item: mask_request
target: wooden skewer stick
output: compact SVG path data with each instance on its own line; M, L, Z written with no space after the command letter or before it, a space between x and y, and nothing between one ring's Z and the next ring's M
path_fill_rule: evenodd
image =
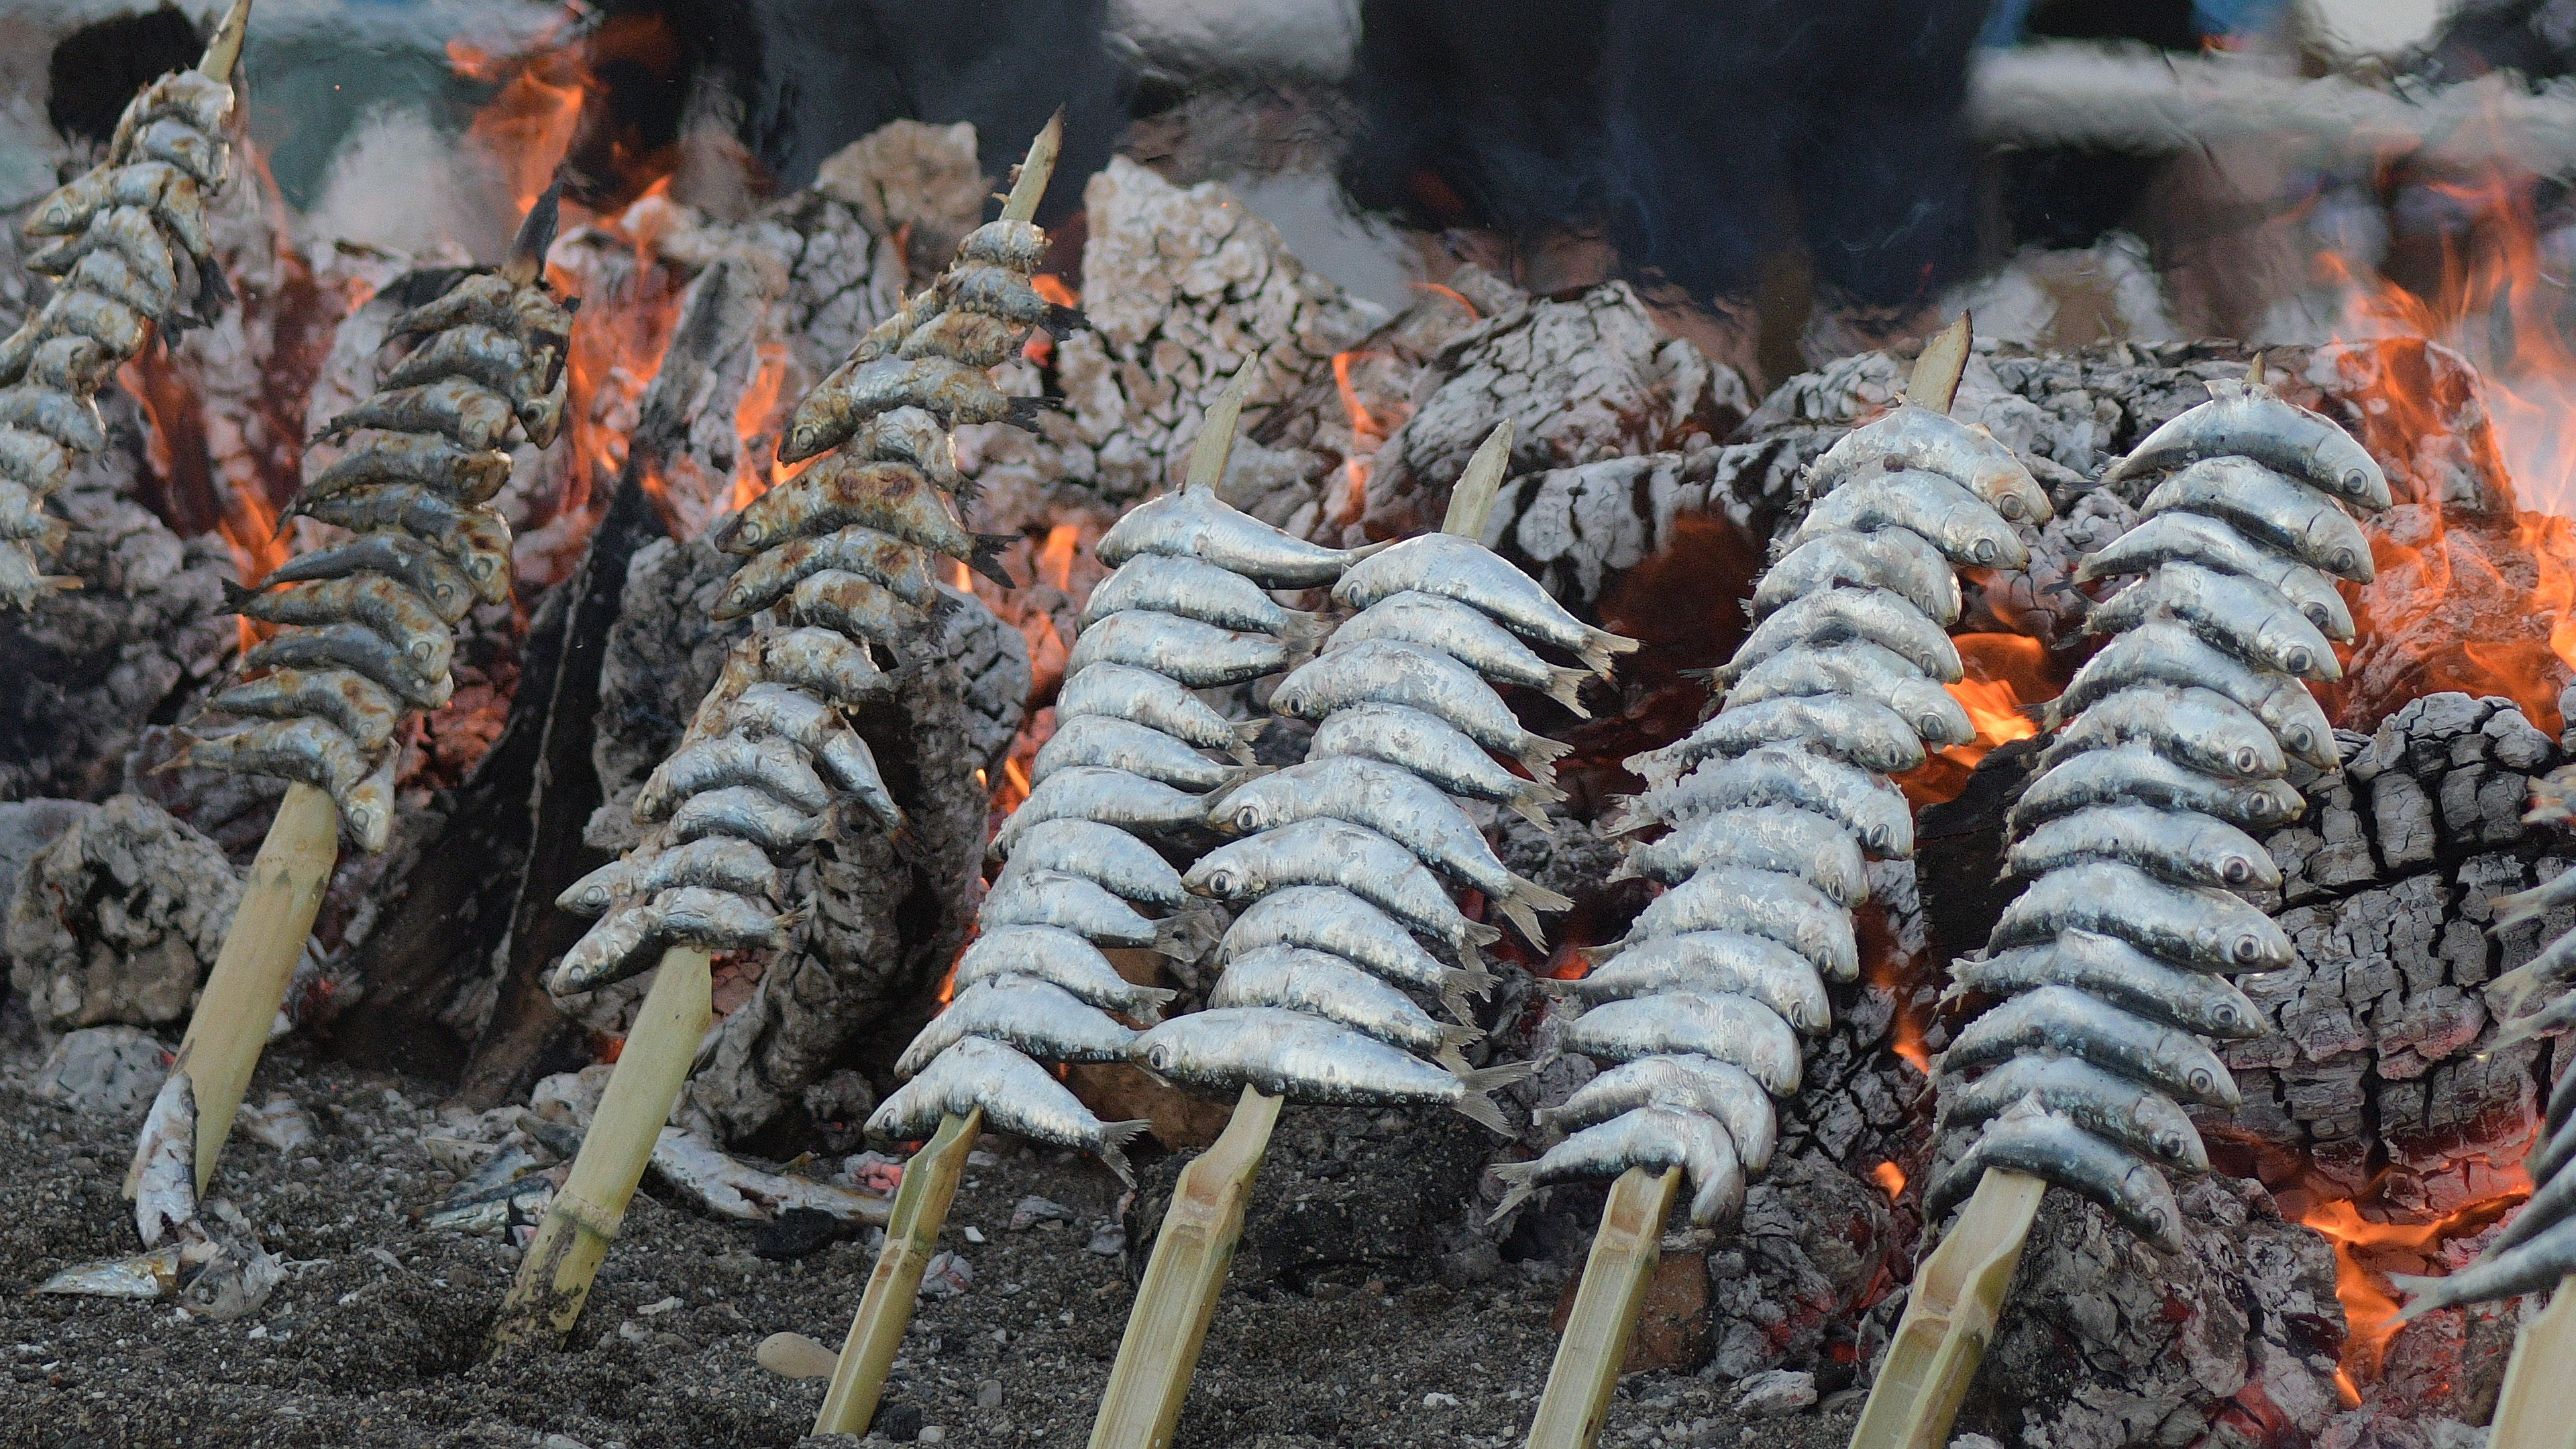
M2046 1192L2044 1181L2019 1173L1988 1169L1944 1240L1917 1269L1905 1313L1890 1341L1889 1352L1855 1430L1852 1449L1895 1449L1896 1445L1940 1449L1989 1342L2028 1233ZM1965 314L1925 348L1909 384L1908 401L1948 408L1968 355L1970 321Z
M711 955L701 948L682 946L665 949L567 1179L535 1234L489 1338L495 1354L527 1338L558 1344L580 1315L600 1262L616 1234L711 1019Z
M1050 181L1060 152L1064 128L1063 111L1060 106L1033 140L1014 176L1014 181L999 220L1031 223Z
M2576 1449L2576 1415L2568 1412L2568 1385L2576 1380L2576 1274L2560 1281L2548 1308L2517 1332L2514 1351L2507 1367L2489 1437L2489 1449Z
M982 1123L982 1108L976 1107L963 1117L947 1114L931 1141L907 1163L886 1231L886 1239L832 1373L830 1384L812 1433L865 1435L874 1417L885 1382L912 1315L922 1279Z
M1577 1295L1527 1440L1529 1449L1589 1449L1600 1433L1660 1252L1663 1227L1681 1181L1678 1167L1656 1175L1643 1168L1630 1168L1613 1185L1577 1291Z
M1281 1100L1246 1086L1224 1133L1182 1172L1158 1234L1090 1439L1090 1449L1166 1449L1172 1438L1241 1229L1252 1186L1281 1107Z
M195 1188L201 1196L209 1182L314 921L337 856L337 809L328 793L308 783L290 783L252 866L241 900L170 1071L189 1080L195 1104ZM148 1132L125 1181L125 1196L134 1197L151 1143Z
M1907 1307L1854 1433L1853 1449L1940 1449L1992 1336L2027 1235L2047 1188L2043 1180L2018 1173L1989 1169L1948 1235L1916 1271Z
M1089 1442L1092 1449L1165 1449L1175 1429L1242 1225L1246 1202L1282 1102L1247 1086L1219 1141L1183 1172L1153 1249ZM1472 456L1453 492L1443 531L1476 538L1503 480L1513 430L1506 419ZM1220 408L1229 434L1248 366L1216 407L1194 453L1189 475L1192 485L1221 476L1225 452L1209 440L1217 433Z

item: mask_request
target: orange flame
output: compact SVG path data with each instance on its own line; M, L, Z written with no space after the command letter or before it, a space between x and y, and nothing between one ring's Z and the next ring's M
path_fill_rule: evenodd
M524 215L550 182L562 157L570 149L585 101L598 88L585 45L552 43L551 36L526 54L498 58L462 40L449 39L446 50L451 69L462 79L497 84L499 93L473 117L467 136L500 166L517 215Z
M2466 1206L2434 1222L2415 1224L2377 1222L2364 1218L2350 1200L2319 1201L2296 1219L2325 1237L2334 1245L2337 1267L2336 1295L2346 1314L2348 1332L2336 1378L2349 1406L2359 1404L2358 1383L2377 1379L2386 1348L2401 1327L2395 1319L2400 1306L2385 1278L2393 1270L2422 1274L2434 1263L2442 1240L2477 1233L2529 1195L2527 1186Z
M1416 281L1409 284L1413 290L1429 295L1435 295L1447 298L1465 309L1470 320L1481 320L1481 312L1473 302L1457 290L1441 284L1422 281Z
M1352 433L1351 449L1343 465L1347 483L1342 522L1356 522L1365 511L1365 491L1374 452L1390 433L1394 424L1381 418L1362 402L1352 380L1352 368L1357 361L1380 356L1372 351L1344 351L1333 356L1332 369L1337 392Z
M2346 684L2327 693L2338 724L2365 730L2404 701L2440 689L2509 696L2545 732L2560 729L2556 694L2576 671L2576 539L2567 520L2576 503L2576 362L2557 321L2569 286L2542 266L2532 177L2500 173L2424 187L2478 220L2463 238L2442 238L2435 275L2412 290L2325 254L2315 260L2315 275L2344 297L2335 338L2354 347L2336 361L2360 405L2363 441L2388 467L2399 502L2421 505L2373 530L2378 579L2358 590L2355 612L2361 638Z
M1897 781L1916 808L1956 798L1979 761L1999 743L2034 737L2038 727L2020 711L2023 706L2053 698L2063 689L2041 640L2016 634L1976 633L1954 636L1966 678L1945 687L1962 706L1977 732L1973 741L1944 749Z
M1900 1197L1908 1181L1906 1173L1893 1161L1882 1161L1870 1170L1870 1176L1887 1194L1892 1201Z
M1039 580L1060 591L1070 591L1072 571L1081 531L1079 524L1058 524L1050 530L1036 557L1036 573Z

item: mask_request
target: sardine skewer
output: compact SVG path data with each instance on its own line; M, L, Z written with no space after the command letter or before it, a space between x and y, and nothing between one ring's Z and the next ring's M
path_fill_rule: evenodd
M2241 1035L2265 1024L2216 979L2236 949L2280 965L2290 945L2264 917L2226 892L2260 887L2272 873L2228 820L2272 813L2294 796L2280 780L2285 755L2332 767L2321 718L2299 679L2339 676L2327 639L2350 636L2350 617L2323 574L2368 580L2369 555L2345 508L2387 506L2380 466L2334 422L2284 402L2263 385L2259 355L2244 382L2212 382L2212 399L2155 431L2105 478L2180 469L2146 500L2143 522L2093 556L2077 576L2144 575L2091 613L2092 630L2117 635L2048 711L2059 736L2009 826L2015 871L2033 878L1980 962L1962 964L1961 982L1992 985L2009 998L1964 1028L1940 1070L1945 1167L1925 1192L1926 1220L1935 1222L1964 1196L1968 1205L1924 1264L1852 1443L1859 1449L1944 1442L2047 1185L2093 1198L2142 1238L2172 1252L2188 1245L2165 1169L2205 1169L2206 1154L2176 1100L2230 1101L2235 1087L2197 1036ZM2159 930L2158 907L2192 899L2193 931ZM2174 1024L2144 1029L2130 1006L2152 1007ZM2216 919L2249 928L2221 948ZM2108 886L2114 899L2072 900Z

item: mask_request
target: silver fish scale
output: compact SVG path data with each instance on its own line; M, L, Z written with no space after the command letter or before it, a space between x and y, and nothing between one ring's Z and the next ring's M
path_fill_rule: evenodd
M2499 1299L2556 1285L2574 1266L2576 1201L2576 1072L2562 1072L2544 1110L2541 1138L2523 1166L2534 1187L2531 1197L2474 1261L2446 1278L2394 1279L2411 1297L2400 1318L2409 1319L2437 1308ZM2560 935L2531 961L2494 983L2505 991L2497 1015L2505 1020L2505 1040L2563 1029L2576 1011L2576 929ZM2497 932L2561 905L2576 886L2576 872L2566 872L2531 890L2492 899ZM2565 791L2576 782L2576 767L2561 767L2533 785L2535 808L2525 816L2527 822L2569 824ZM2534 1012L2522 1011L2537 992L2555 991L2550 1003Z
M1796 577L1756 587L1771 630L1748 640L1718 678L1745 682L1685 741L1628 761L1654 788L1631 802L1626 827L1674 826L1674 834L1639 850L1621 873L1663 880L1669 890L1784 891L1842 923L1860 898L1859 857L1910 854L1910 818L1888 775L1953 742L1958 724L1935 672L1955 665L1944 632L1957 599L1956 569L1993 562L2020 546L1996 499L2044 523L2047 496L2005 449L1943 416L1905 407L1853 432L1807 483L1817 501L1784 563ZM1719 932L1633 935L1595 960L1596 989L1573 983L1566 997L1599 1002L1568 1027L1570 1041L1638 1090L1555 1120L1584 1127L1514 1183L1616 1174L1628 1167L1695 1162L1676 1118L1732 1132L1731 1184L1693 1179L1695 1210L1740 1203L1743 1178L1762 1170L1777 1130L1771 1095L1796 1091L1794 1031L1819 1032L1830 1023L1816 963L1768 939ZM1752 1073L1721 1126L1704 1094L1681 1091L1715 1065Z
M1494 680L1548 688L1571 704L1574 670L1552 667L1493 620L1531 613L1528 578L1468 539L1436 536L1406 547L1444 551L1447 593L1437 596L1400 587L1398 578L1369 593L1363 619L1328 638L1315 664L1351 670L1345 698L1321 718L1306 764L1251 784L1211 816L1216 825L1283 843L1311 835L1281 835L1301 822L1334 822L1374 833L1430 870L1481 880L1497 907L1534 940L1540 939L1536 911L1563 909L1568 902L1503 869L1458 801L1499 794L1462 795L1457 787L1481 788L1456 761L1388 747L1407 738L1420 747L1457 734L1453 727L1404 707L1383 643L1390 640L1459 662L1453 684L1496 718L1511 718ZM1458 1083L1453 1108L1491 1127L1501 1118L1483 1092L1505 1078L1468 1068L1456 1049L1481 1034L1468 1027L1437 1026L1400 988L1423 988L1419 970L1394 975L1388 954L1358 948L1361 936L1407 939L1408 925L1350 891L1325 887L1333 906L1366 926L1335 950L1321 924L1298 946L1267 945L1279 931L1274 912L1254 913L1259 900L1318 889L1292 880L1257 885L1219 948L1230 964L1211 1004L1300 1014L1322 1033L1347 1032L1355 1044L1394 1046L1437 1061ZM1300 1065L1314 1069L1309 1091L1326 1092L1323 1060L1256 1060L1247 1035L1235 1085L1301 1079ZM1183 1049L1189 1027L1142 1038L1139 1051ZM1378 1099L1392 1105L1424 1101L1419 1092L1388 1077ZM1337 1080L1329 1086L1337 1101L1372 1100L1366 1080ZM1470 946L1459 953L1460 981L1486 980ZM1600 659L1622 640L1584 639ZM1365 736L1376 742L1364 752L1347 747ZM1554 791L1539 768L1538 796ZM1411 923L1416 935L1430 930L1428 918ZM1410 737L1393 723L1415 721Z
M670 758L660 764L637 806L644 839L591 890L567 892L567 909L614 902L629 884L682 875L758 914L779 918L781 870L763 872L740 863L748 849L785 868L813 841L861 821L892 834L908 827L865 741L841 712L889 689L882 660L856 628L870 621L927 632L949 592L897 591L870 575L845 570L832 577L834 610L799 605L806 589L761 609L752 633L734 646ZM828 537L862 555L876 542L847 515L870 518L886 538L971 563L981 542L955 521L964 479L940 463L953 451L939 420L954 416L958 385L980 386L990 358L949 355L933 347L913 351L924 361L891 396L870 395L871 426L845 426L809 452L831 455L765 497L759 543L738 566L735 578L776 577L792 558L781 553ZM809 428L815 416L848 418L854 375L943 313L948 291L928 288L856 346L852 360L800 399L791 417ZM660 917L647 948L627 959L628 974L653 966L656 946L725 947L718 914ZM1005 269L963 257L950 269L971 268L1025 294L1023 310L1045 315L1023 268ZM999 334L990 328L929 330L981 348L1006 339L1014 353L1029 329L1023 322ZM672 858L685 849L708 854L710 840L724 840L736 864L722 871ZM623 914L612 909L591 931L613 931ZM1030 1113L1056 1120L1062 1104L1050 1101ZM1027 1081L1027 1075L1004 1072L996 1080Z
M386 383L323 434L357 434L340 460L312 473L289 511L325 514L358 534L355 544L304 557L285 570L295 581L244 592L235 600L240 613L280 624L277 634L251 649L244 664L275 671L217 696L216 708L271 723L194 745L191 757L211 767L304 779L328 788L351 835L367 850L382 849L393 818L392 778L399 751L389 737L407 707L435 707L452 693L453 626L477 602L502 602L512 588L508 525L483 502L510 474L504 434L541 447L551 442L562 417L570 315L541 282L522 285L483 272L456 278L441 296L395 319L393 333L422 337L405 361L413 375ZM264 752L229 745L263 729L306 730L301 747ZM345 751L362 756L366 767L355 780L316 779L312 764ZM516 359L516 369L496 392L492 374L465 355L504 348Z
M229 136L219 120L232 110L233 93L226 81L183 69L150 84L128 104L104 163L38 204L27 223L31 237L52 240L28 258L28 269L53 279L57 287L45 306L0 344L0 604L26 610L79 580L44 573L44 559L59 547L69 525L42 505L67 480L76 454L99 451L107 439L93 396L149 339L151 322L209 321L230 296L205 232L201 199L220 179L229 157ZM148 154L142 121L159 115L155 130L178 129L214 174L201 178ZM182 278L194 283L191 295L181 296Z
M1216 558L1143 550L1122 553L1119 567L1093 590L1093 601L1129 605L1087 614L1074 642L1068 685L1078 676L1133 687L1095 691L1094 708L1068 720L1036 783L1120 786L1170 799L1221 794L1242 772L1165 729L1143 688L1180 690L1259 676L1273 639L1283 667L1308 620L1269 601L1264 578L1227 569ZM943 1018L933 1018L907 1053L906 1067L918 1071L870 1124L881 1135L919 1135L921 1124L971 1101L997 1126L1096 1152L1124 1177L1130 1176L1118 1146L1143 1128L1141 1123L1101 1123L1038 1063L1066 1061L1064 1042L1141 1039L1102 1008L1120 1003L1116 986L1056 969L1048 990L1025 993L1026 1017L979 1020L963 1037ZM1176 906L1162 887L1178 881L1161 856L1182 841L1100 816L1098 794L996 841L1013 862L988 898L978 926L991 938L1016 929L1001 918L1044 919L1069 957L1083 948L1134 949L1134 931L1114 929L1097 892L1120 896L1131 906L1160 911ZM1259 558L1273 542L1285 554L1312 556L1325 553L1205 495L1191 495L1185 505L1202 531L1226 539L1232 556ZM977 970L976 990L1035 982L1033 957L1011 969ZM1151 1024L1168 991L1130 986L1124 1003L1138 1024ZM1121 845L1086 850L1070 843L1082 833L1110 832ZM896 1107L917 1098L925 1104L908 1119ZM1110 968L1083 955L1092 977ZM1018 869L1023 845L1038 868Z
M2258 847L2213 811L2278 785L2288 757L2314 757L2313 741L2284 738L2302 713L2246 703L2307 698L2289 669L2333 677L2318 621L2334 632L2345 620L2340 599L2313 598L2305 615L2273 583L2318 594L2325 570L2366 580L2367 552L2317 547L2320 517L2344 520L2327 480L2347 503L2385 496L2375 465L2331 421L2232 382L2155 433L2109 477L2183 468L2202 482L2160 491L2156 508L2079 570L2078 579L2134 573L2138 583L2093 611L2096 629L2111 633L2024 798L2072 801L2100 796L2116 751L2145 795L2014 813L2008 852L2027 880L1981 960L1962 964L1961 979L2000 999L1960 1031L1939 1075L1945 1170L1926 1199L1936 1219L1991 1165L2026 1171L2102 1204L2139 1236L2171 1246L2179 1229L2166 1171L2206 1169L2207 1155L2178 1100L2230 1102L2236 1090L2207 1044L2268 1025L2218 974L2273 963L2289 949L2267 919L2223 892L2261 890L2275 875ZM2280 419L2279 436L2253 437L2247 420Z

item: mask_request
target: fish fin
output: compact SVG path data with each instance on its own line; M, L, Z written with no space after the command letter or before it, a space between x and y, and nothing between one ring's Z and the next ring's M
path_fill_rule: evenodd
M1125 1155L1125 1146L1149 1128L1150 1122L1146 1118L1100 1124L1101 1144L1094 1152L1131 1190L1135 1184L1134 1172Z
M258 596L262 591L256 588L244 586L230 579L218 579L224 601L223 613L240 614L246 604Z
M1020 587L1011 577L1000 561L999 555L1002 550L1020 541L1019 534L977 534L970 556L966 561L973 571L1007 589L1016 589Z
M1558 913L1571 909L1572 899L1515 874L1510 876L1512 883L1512 898L1538 911Z
M1444 996L1459 993L1471 994L1480 999L1488 999L1498 983L1493 975L1480 967L1448 969L1443 972L1440 989Z
M1466 946L1462 953L1464 959L1471 962L1480 961L1475 952L1476 947L1489 945L1500 940L1503 934L1499 928L1480 922L1465 922L1464 927Z
M1458 1021L1463 1024L1472 1024L1473 1014L1466 997L1454 990L1442 992L1440 999L1443 1007Z
M1523 732L1521 745L1514 753L1535 777L1552 784L1554 762L1573 752L1572 745Z
M1452 1105L1459 1113L1501 1135L1509 1136L1512 1130L1500 1107L1486 1094L1526 1077L1533 1068L1532 1063L1516 1062L1480 1069L1444 1064L1466 1089L1459 1101Z
M1149 1028L1163 1021L1161 1008L1178 994L1174 989L1137 987L1130 994L1142 1003L1127 1010L1123 1013L1131 1018L1142 1028Z
M1544 799L1533 792L1523 792L1512 800L1507 807L1545 834L1553 836L1555 827L1545 808Z
M808 904L779 914L774 921L774 928L782 939L779 944L784 944L783 939L801 927L812 915L812 907Z
M1047 318L1044 325L1051 334L1059 338L1072 331L1095 330L1095 325L1079 308L1058 304L1050 304Z
M1586 643L1577 652L1589 670L1605 680L1613 677L1615 668L1611 655L1632 653L1642 646L1639 640L1600 630L1586 628L1585 633Z
M1211 921L1211 912L1202 909L1187 911L1157 922L1152 949L1158 953L1182 960L1196 960L1213 943L1217 933Z
M1457 1025L1442 1024L1438 1029L1446 1049L1459 1048L1482 1040L1486 1034L1481 1027L1464 1023ZM1467 1070L1466 1065L1461 1057L1456 1070Z
M2444 1292L2446 1278L2390 1273L2385 1275L2393 1289L2411 1300L2396 1314L2396 1321L2402 1325L2425 1313L2453 1305Z
M1239 739L1236 744L1227 747L1226 752L1241 764L1250 765L1254 763L1255 758L1251 747L1270 722L1265 719L1236 723L1233 727Z
M1278 767L1249 763L1225 768L1225 778L1205 797L1212 809L1235 790L1252 781L1277 772Z
M1545 693L1580 718L1589 719L1592 713L1579 701L1579 689L1593 675L1589 670L1549 666L1547 671L1549 678Z
M1060 410L1061 405L1052 399L1013 397L1006 400L1005 416L1000 420L1008 426L1031 432L1038 431L1038 416L1047 411Z
M1293 638L1282 636L1283 656L1282 671L1292 671L1313 660L1329 642L1326 634L1313 634Z
M1596 966L1617 954L1625 944L1624 940L1585 946L1577 948L1577 953L1585 962L1587 966Z
M1605 883L1615 883L1631 879L1641 878L1642 873L1637 864L1637 854L1633 848L1622 854L1621 859L1605 877Z
M1335 625L1334 620L1325 614L1305 611L1286 610L1287 627L1280 637L1290 640L1320 639L1330 634Z
M1529 1180L1535 1173L1537 1163L1536 1162L1498 1164L1491 1169L1495 1175L1509 1185L1508 1190L1487 1221L1489 1225L1499 1221L1534 1194L1536 1190Z
M1535 977L1532 984L1541 992L1556 1001L1570 1001L1581 979L1564 979L1549 977Z

